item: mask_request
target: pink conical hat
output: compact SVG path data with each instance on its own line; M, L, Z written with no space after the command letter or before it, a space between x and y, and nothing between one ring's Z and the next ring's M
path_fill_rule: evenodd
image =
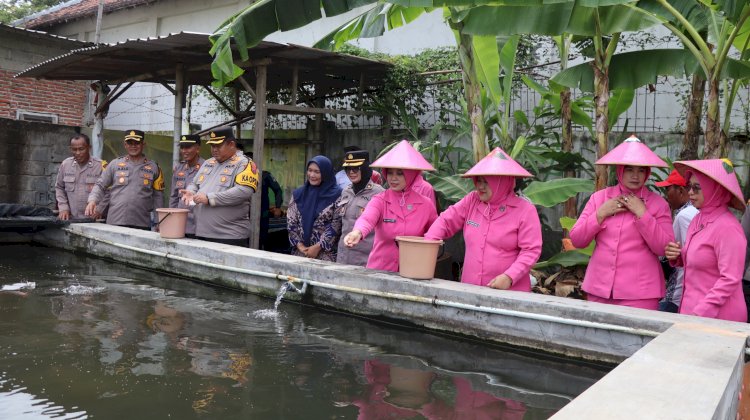
M435 169L417 150L415 150L407 140L402 140L388 152L369 165L372 167L405 169L434 171Z
M464 174L461 177L486 176L495 176L500 175L504 176L525 177L532 177L533 175L526 170L506 153L501 148L497 147Z
M707 159L703 160L680 161L674 162L675 169L684 177L686 177L686 172L691 169L707 176L717 182L731 193L733 197L731 202L731 206L741 211L745 211L744 199L733 165L729 159Z
M622 143L600 158L595 163L599 165L622 165L637 166L660 167L668 167L668 164L665 162L636 137L633 135Z

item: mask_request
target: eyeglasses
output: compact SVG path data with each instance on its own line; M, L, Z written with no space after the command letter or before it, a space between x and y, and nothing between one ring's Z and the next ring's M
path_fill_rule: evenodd
M697 193L701 191L701 187L700 184L692 183L690 183L686 185L686 189L689 191L692 190L692 191Z
M345 172L349 172L356 173L360 171L360 167L346 167L345 170Z
M126 140L125 143L130 146L138 145L142 143L141 142L134 140Z

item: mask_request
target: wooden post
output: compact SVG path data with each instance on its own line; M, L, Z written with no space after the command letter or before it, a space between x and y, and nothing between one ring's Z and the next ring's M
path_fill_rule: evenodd
M173 120L173 166L176 166L180 161L180 155L179 142L182 135L182 106L184 102L184 68L182 64L178 64L176 68L175 79L175 94Z
M240 109L240 91L239 87L235 85L233 91L234 89L234 104L235 116L239 115ZM235 137L239 143L237 144L242 144L241 123L235 125Z
M360 81L358 89L357 100L357 110L362 110L363 108L364 98L363 98L365 86L365 77L364 73L360 73Z
M259 245L261 206L262 176L264 140L267 113L266 102L266 88L267 68L264 64L256 68L256 101L254 130L253 151L254 160L257 166L259 179L258 186L254 199L251 200L250 223L251 230L250 237L250 248L258 249Z
M295 106L297 105L298 98L299 66L296 62L293 69L291 92L290 105Z
M103 111L94 114L94 125L92 133L92 155L97 158L101 159L103 151L103 142L104 118ZM96 109L101 109L106 100L106 96L103 90L103 81L99 81L95 83L95 90L97 93L97 105Z

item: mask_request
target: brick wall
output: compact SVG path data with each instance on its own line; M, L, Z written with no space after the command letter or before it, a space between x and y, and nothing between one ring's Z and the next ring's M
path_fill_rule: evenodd
M16 119L17 110L32 112L54 114L58 116L58 124L70 126L81 126L84 116L87 86L85 82L75 81L60 81L38 80L30 78L13 78L14 73L0 68L0 118Z

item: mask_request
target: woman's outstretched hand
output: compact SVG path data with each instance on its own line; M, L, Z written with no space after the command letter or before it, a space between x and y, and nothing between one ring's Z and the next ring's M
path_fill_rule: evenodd
M355 229L344 237L344 243L347 247L351 247L350 248L355 246L359 243L362 238L362 233L358 230Z

